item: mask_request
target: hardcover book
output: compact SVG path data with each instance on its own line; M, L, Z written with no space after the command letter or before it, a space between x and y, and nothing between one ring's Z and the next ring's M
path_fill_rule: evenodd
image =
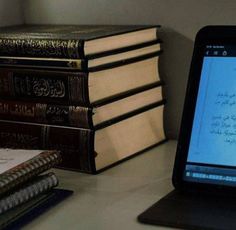
M23 101L27 101L43 103L64 104L71 105L94 106L114 98L118 98L129 91L145 86L159 82L160 80L158 69L158 63L159 57L156 53L146 55L134 60L123 60L117 65L94 71L86 72L77 72L53 70L24 69L20 68L0 68L0 94L1 98L15 100L19 98Z
M131 113L148 105L163 100L162 93L162 81L157 83L153 84L130 91L119 98L119 100L113 100L108 103L93 107L86 107L69 105L65 105L45 103L39 103L27 101L4 100L0 100L0 119L5 120L12 120L26 122L47 124L83 128L89 128L91 129L96 128L112 121L118 119L122 116L127 116L127 114Z
M7 27L0 29L0 56L50 57L61 58L81 59L87 56L99 53L106 53L110 51L132 46L135 46L144 43L156 40L157 36L156 32L157 26L125 26L95 25L25 25L23 26L19 26Z
M3 147L34 149L57 149L62 152L62 162L58 167L91 173L96 173L137 154L165 140L163 125L163 110L165 102L162 96L162 82L159 75L158 67L159 57L162 52L157 34L157 26L117 26L35 25L7 27L0 29L0 127L0 142Z
M36 124L11 121L0 121L1 130L0 131L0 142L3 147L38 149L59 149L62 153L62 162L58 167L84 172L95 173L109 167L149 148L163 142L165 138L163 126L163 102L158 102L149 105L130 114L127 118L121 117L119 121L115 121L108 124L104 127L100 127L96 129L86 129L48 125Z
M152 54L156 54L161 53L160 40L154 40L156 41L149 42L138 46L132 47L134 46L128 47L124 50L122 49L116 50L111 53L105 56L97 54L83 59L54 58L48 57L49 58L37 57L28 57L6 56L0 56L0 66L7 67L35 68L42 69L51 69L77 71L92 71L104 69L110 66L116 66L123 63L131 60L135 60L140 57L146 56Z

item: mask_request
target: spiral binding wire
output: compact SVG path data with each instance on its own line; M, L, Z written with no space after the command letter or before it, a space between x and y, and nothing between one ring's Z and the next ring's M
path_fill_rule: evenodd
M0 214L4 213L5 212L12 208L17 206L28 201L33 198L43 193L47 192L58 185L58 180L54 173L49 173L44 175L40 176L34 181L26 185L22 188L17 191L6 197L3 197L0 201Z
M24 163L23 163L16 167L7 171L1 175L0 176L0 195L1 195L20 184L37 175L51 168L57 164L61 162L61 156L59 152L51 151L46 151L48 152L44 152L38 156L35 157Z

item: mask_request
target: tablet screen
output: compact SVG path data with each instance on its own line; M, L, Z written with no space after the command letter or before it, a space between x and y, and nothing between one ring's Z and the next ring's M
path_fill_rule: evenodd
M193 123L191 136L186 164L184 172L184 180L194 182L218 184L233 186L236 186L236 46L224 45L212 45L210 44L205 47L199 87Z

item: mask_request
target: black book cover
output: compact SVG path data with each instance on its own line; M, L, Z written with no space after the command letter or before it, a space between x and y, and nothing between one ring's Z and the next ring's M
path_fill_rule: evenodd
M0 120L0 138L1 146L5 147L31 149L59 149L62 153L62 163L57 167L89 173L96 173L95 160L96 154L94 151L95 148L94 143L95 131L102 129L129 118L163 105L167 102L163 100L143 107L125 114L103 123L93 129L85 129L69 127L65 127L22 122Z
M139 25L141 26L133 25L26 25L16 26L4 27L0 29L0 38L7 38L30 39L59 39L84 41L107 37L108 36L112 36L140 30L157 27L158 26L145 26Z
M121 66L127 65L156 57L160 55L162 50L136 57L102 65L92 68L88 71L78 71L74 72L68 71L63 71L43 70L23 68L0 68L0 95L2 99L9 99L14 100L18 98L25 101L31 101L43 103L48 103L69 104L85 106L96 106L115 97L119 98L119 95L113 95L94 102L90 102L89 97L89 93L88 78L89 72L96 72L108 69L112 69Z
M85 56L84 49L84 45L85 41L90 41L107 37L112 36L153 28L157 28L159 26L136 26L120 25L122 26L114 25L25 25L19 26L3 27L0 31L0 56L29 56L52 57L59 57L82 58Z
M64 126L94 129L93 116L97 109L103 106L126 98L152 89L164 85L164 81L159 81L154 83L144 86L139 87L134 89L120 94L114 97L110 97L107 101L101 101L97 106L91 107L76 106L70 105L66 105L47 103L39 103L31 101L11 100L4 99L0 99L0 120L9 120L22 122L37 123L53 125Z
M163 42L159 39L153 41L121 48L99 53L88 55L81 59L61 58L39 57L28 57L6 56L0 56L0 67L27 68L50 69L59 70L82 71L87 71L100 70L105 69L114 64L120 61L113 61L106 63L108 64L97 65L91 68L88 67L88 63L92 60L95 60L103 57L107 57L118 54L122 55L124 53L137 50L144 48L148 48L154 45L162 43ZM153 51L148 54L158 53L158 55L163 51L159 49L160 50ZM132 60L139 57L144 56L142 54L135 57L129 58L127 60ZM127 59L123 59L120 63L125 63Z

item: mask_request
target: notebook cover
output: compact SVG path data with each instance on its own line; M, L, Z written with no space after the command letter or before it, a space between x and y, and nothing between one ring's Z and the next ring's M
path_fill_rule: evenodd
M36 198L5 213L0 216L0 229L5 229L3 230L12 229L19 229L24 225L28 223L38 216L40 215L58 203L62 201L68 197L73 194L73 191L61 189L53 189L50 193L44 194L40 196L36 197Z

